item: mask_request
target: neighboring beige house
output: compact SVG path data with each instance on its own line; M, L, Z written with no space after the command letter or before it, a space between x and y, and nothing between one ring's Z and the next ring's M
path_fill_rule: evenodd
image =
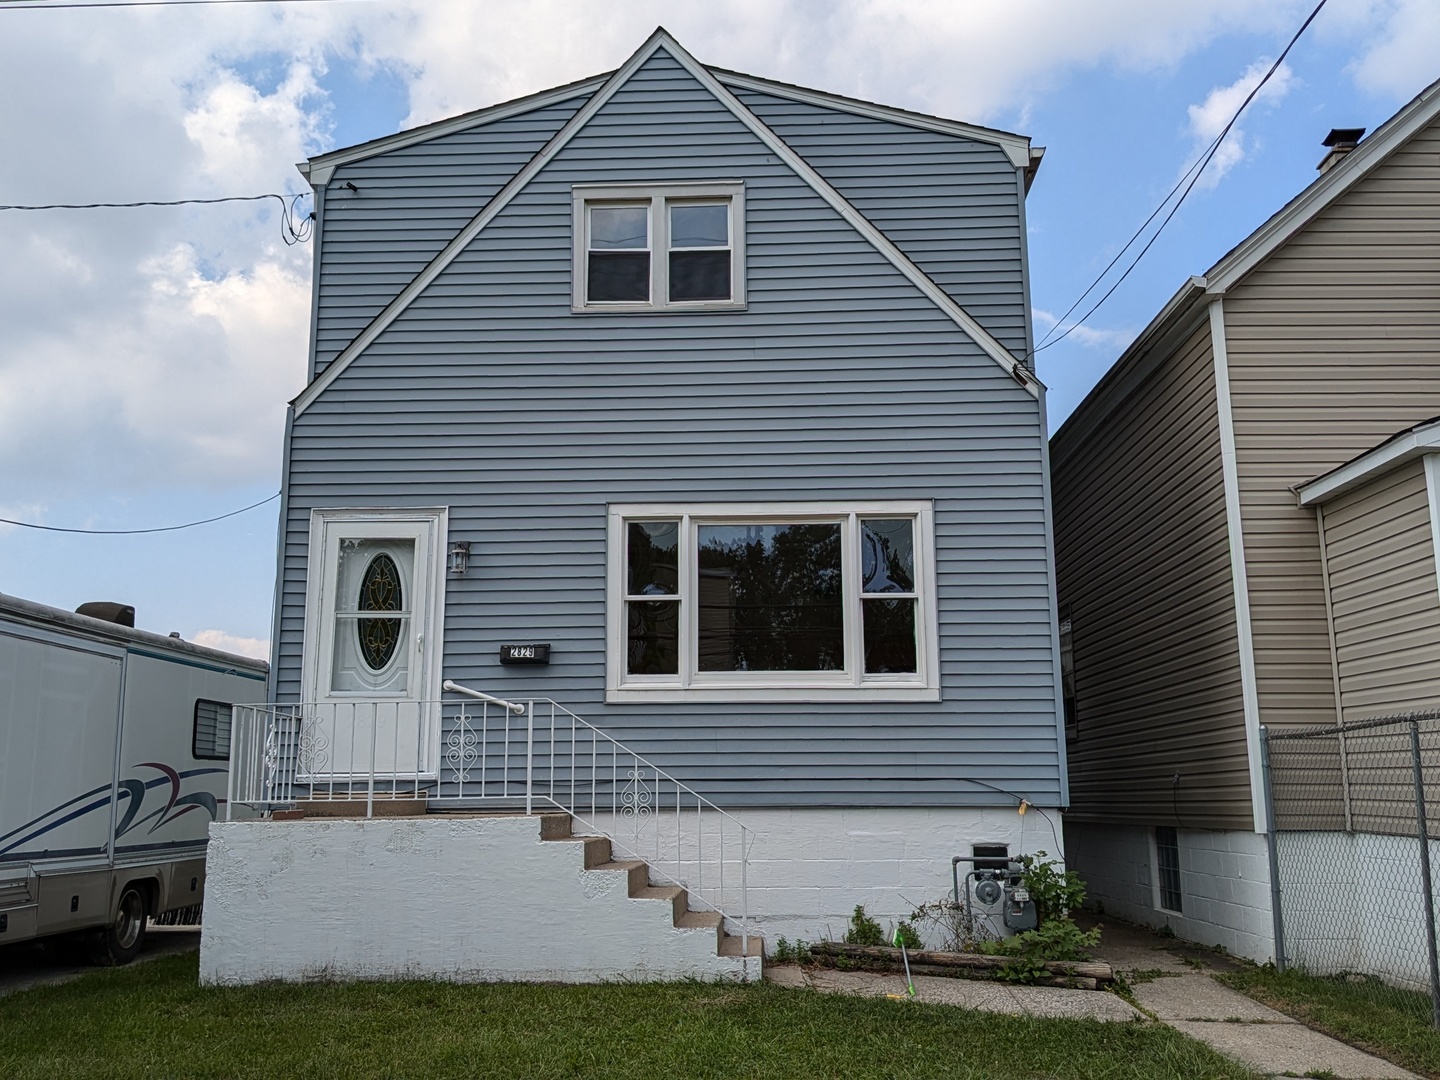
M1262 960L1273 956L1259 729L1328 723L1440 703L1440 599L1434 570L1434 487L1418 455L1394 456L1394 446L1436 437L1429 425L1377 446L1440 411L1440 89L1437 82L1361 142L1361 129L1332 131L1320 177L1202 277L1190 278L1052 439L1052 473L1071 788L1067 856L1106 911Z

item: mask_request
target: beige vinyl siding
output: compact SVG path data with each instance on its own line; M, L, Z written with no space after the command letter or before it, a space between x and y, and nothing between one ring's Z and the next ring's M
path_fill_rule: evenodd
M1331 469L1404 428L1440 413L1440 128L1433 124L1381 163L1224 297L1224 311L1261 723L1277 727L1301 723L1334 723L1336 712L1317 530L1311 511L1300 508L1290 487Z
M1416 459L1327 504L1323 510L1343 719L1349 721L1440 705L1440 606L1423 461Z
M1069 743L1072 817L1084 820L1141 823L1180 823L1192 827L1250 827L1252 814L1213 366L1208 327L1202 324L1107 416L1083 416L1054 442L1053 480L1059 597L1071 616L1079 737ZM1071 447L1065 436L1087 428Z

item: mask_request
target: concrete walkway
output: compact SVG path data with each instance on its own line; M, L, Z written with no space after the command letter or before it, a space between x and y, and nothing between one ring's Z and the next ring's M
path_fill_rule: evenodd
M950 1005L988 1012L1049 1018L1085 1018L1106 1021L1144 1020L1144 1015L1122 999L1110 993L917 975L914 979L917 1002ZM794 965L766 965L764 979L777 984L826 992L878 997L906 994L906 981L901 975L816 968L805 969Z
M1389 1062L1344 1044L1215 981L1210 973L1235 969L1237 963L1225 956L1163 938L1149 930L1103 919L1104 931L1097 959L1105 960L1130 980L1135 998L1150 1015L1255 1070L1271 1076L1323 1075L1345 1080L1419 1080L1413 1074Z

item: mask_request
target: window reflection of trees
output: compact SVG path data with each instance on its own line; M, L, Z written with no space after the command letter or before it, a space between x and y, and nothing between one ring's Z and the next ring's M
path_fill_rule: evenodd
M841 526L837 523L793 524L703 525L698 528L698 664L701 671L832 671L844 668L843 583L841 560Z

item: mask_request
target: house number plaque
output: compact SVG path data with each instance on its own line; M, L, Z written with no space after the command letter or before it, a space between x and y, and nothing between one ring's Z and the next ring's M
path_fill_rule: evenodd
M500 646L500 663L510 665L533 664L548 664L550 657L550 643L542 644L508 644Z

